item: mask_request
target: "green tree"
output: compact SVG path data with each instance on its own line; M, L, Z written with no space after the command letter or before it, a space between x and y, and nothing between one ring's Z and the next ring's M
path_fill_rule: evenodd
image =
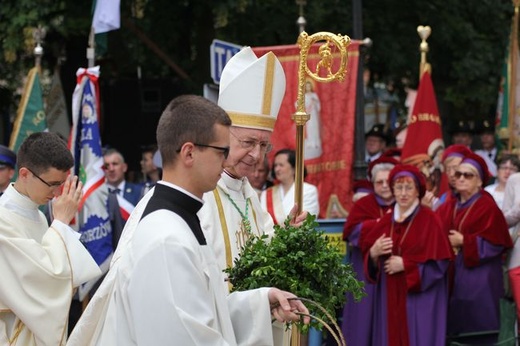
M420 41L415 29L419 25L431 25L432 34L428 41L430 48L428 59L433 68L433 78L439 101L449 106L440 108L445 111L451 109L449 117L468 117L483 116L496 101L501 69L513 12L511 0L481 0L477 3L469 0L374 0L363 2L363 36L373 39L373 46L367 51L366 66L384 77L398 80L403 76L417 76L420 56L418 48ZM177 78L188 92L200 92L203 83L210 82L209 63L209 46L214 38L251 46L265 46L295 43L298 33L296 21L300 12L295 0L215 0L210 2L203 0L178 1L160 0L122 0L122 29L108 33L108 53L99 60L105 75L114 78L135 77L137 66L143 66L143 75L148 78ZM59 55L84 56L91 22L92 3L69 0L2 0L0 15L0 77L4 98L16 103L15 92L23 75L34 62L32 52L34 45L30 29L40 24L46 27L44 67L51 69ZM313 1L308 0L304 10L307 32L327 31L349 35L352 30L352 1L339 0ZM136 28L187 74L188 78L181 77L138 37L132 27ZM80 65L87 63L84 57Z

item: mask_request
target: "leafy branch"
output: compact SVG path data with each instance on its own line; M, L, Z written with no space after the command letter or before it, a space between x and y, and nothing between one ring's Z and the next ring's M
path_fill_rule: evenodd
M274 287L292 292L299 297L303 297L314 301L324 307L332 316L336 316L336 310L344 305L346 298L345 292L350 292L357 302L365 295L363 282L357 280L350 264L344 264L342 255L337 244L332 244L322 230L316 229L319 225L315 220L315 216L309 215L300 227L295 227L289 224L289 218L285 221L284 226L275 226L274 236L269 240L266 235L251 237L246 243L242 251L241 257L236 259L233 267L225 270L233 287L233 291L239 291L263 287ZM311 314L324 320L328 320L325 313L308 305ZM322 326L313 320L310 325L321 330ZM308 331L308 326L298 326L304 332Z

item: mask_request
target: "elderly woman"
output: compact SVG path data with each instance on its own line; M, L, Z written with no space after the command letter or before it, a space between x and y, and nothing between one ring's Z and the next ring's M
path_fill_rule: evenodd
M444 232L449 235L450 244L456 253L452 290L449 303L448 324L448 335L453 336L468 333L494 331L499 329L499 300L504 294L502 265L503 253L513 246L504 217L491 195L482 188L484 184L490 177L485 161L479 156L473 153L468 153L454 172L456 193L455 197L440 206L436 213L440 216ZM491 344L495 341L493 336L485 337L481 336L476 342Z
M349 244L349 261L357 275L357 279L364 282L367 296L357 303L352 298L351 294L347 293L347 300L343 311L342 328L347 344L356 345L371 345L373 306L373 296L374 286L367 282L364 274L362 253L359 247L359 238L361 233L370 231L380 218L391 210L394 200L388 181L389 173L398 162L390 157L380 157L370 163L368 176L373 186L373 192L355 202L351 210L344 227L343 238Z
M456 169L462 160L467 154L471 153L470 149L463 145L455 144L447 147L444 151L442 157L442 162L444 173L441 177L441 182L440 186L442 194L438 200L434 203L433 208L435 210L443 203L448 200L454 197L455 189L455 185L456 179L454 175Z
M261 197L261 203L264 209L268 211L276 224L283 224L286 218L289 214L294 205L295 176L296 156L295 151L291 149L282 149L275 154L273 168L274 176L279 183L262 192ZM318 216L319 212L319 206L318 191L315 185L304 182L303 187L303 204L302 209L311 214Z
M392 212L385 215L369 232L361 234L360 242L365 261L365 270L369 280L376 283L372 342L373 346L392 345L401 346L412 345L445 346L445 341L447 305L448 301L447 271L453 255L447 235L443 232L440 221L431 209L421 205L420 200L426 192L426 181L424 175L413 165L398 165L390 172L389 179L396 202Z

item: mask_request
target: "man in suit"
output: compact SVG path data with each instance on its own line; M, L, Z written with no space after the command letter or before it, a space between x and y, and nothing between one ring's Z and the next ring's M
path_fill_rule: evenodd
M388 144L389 140L383 124L375 124L365 135L365 162L369 163L379 158L386 148Z
M103 160L104 160L105 182L108 188L109 195L108 202L108 209L110 216L113 234L113 247L116 248L126 220L141 197L143 186L140 184L133 183L126 181L125 177L128 167L121 152L113 148L104 151Z
M140 184L137 184L126 181L125 177L128 167L122 154L118 150L111 148L106 151L103 156L106 182L110 192L114 191L133 205L134 207L139 200L142 187Z

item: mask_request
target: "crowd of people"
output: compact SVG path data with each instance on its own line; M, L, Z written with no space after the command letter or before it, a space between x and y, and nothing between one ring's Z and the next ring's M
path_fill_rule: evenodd
M271 136L285 91L285 77L280 63L271 52L259 58L247 47L233 57L222 72L218 105L199 96L185 95L173 99L160 116L156 145L143 147L139 182L127 181L128 166L121 151L109 147L102 153L114 255L108 272L103 275L71 226L81 199L83 185L77 176L68 176L74 160L63 138L48 132L31 134L16 153L0 145L0 266L4 283L0 287L0 345L156 345L171 344L287 345L290 332L282 325L310 312L293 294L273 287L231 293L224 269L232 266L251 234L272 236L275 224L300 225L308 214L319 215L318 189L306 181L303 186L303 206L294 205L296 154L291 147L275 151L271 168L267 154L272 150ZM367 179L354 183L354 202L344 227L343 239L348 243L348 258L359 279L364 282L367 296L357 303L348 295L342 314L342 330L348 345L445 345L447 340L460 338L470 344L496 344L501 321L500 302L508 288L514 301L520 302L520 252L517 245L520 223L520 161L516 155L498 155L491 126L482 126L479 151L473 151L462 126L452 137L457 142L443 150L440 193L433 195L427 188L427 178L417 167L400 163L399 150L406 135L406 125L396 130L398 147L389 149L390 141L385 124L374 124L365 136ZM80 313L71 312L79 284L99 279L87 302L74 305ZM129 218L120 213L126 208ZM37 209L46 205L45 213Z
M469 146L474 135L462 124L453 137L453 143L443 151L440 190L436 196L427 194L427 178L417 167L400 163L398 148L388 148L388 132L383 131L383 125L376 124L366 135L368 171L366 180L358 181L354 184L355 200L344 227L343 238L348 244L348 258L360 280L364 282L367 296L358 304L348 294L342 317L342 328L348 345L446 345L455 342L466 345L493 345L498 342L500 329L506 312L501 310L501 300L518 303L515 319L520 321L520 253L516 250L520 215L518 186L520 166L518 156L504 152L498 154L494 137L488 135L495 130L485 122L479 134L483 149L473 150ZM512 335L516 335L516 326L510 325Z

